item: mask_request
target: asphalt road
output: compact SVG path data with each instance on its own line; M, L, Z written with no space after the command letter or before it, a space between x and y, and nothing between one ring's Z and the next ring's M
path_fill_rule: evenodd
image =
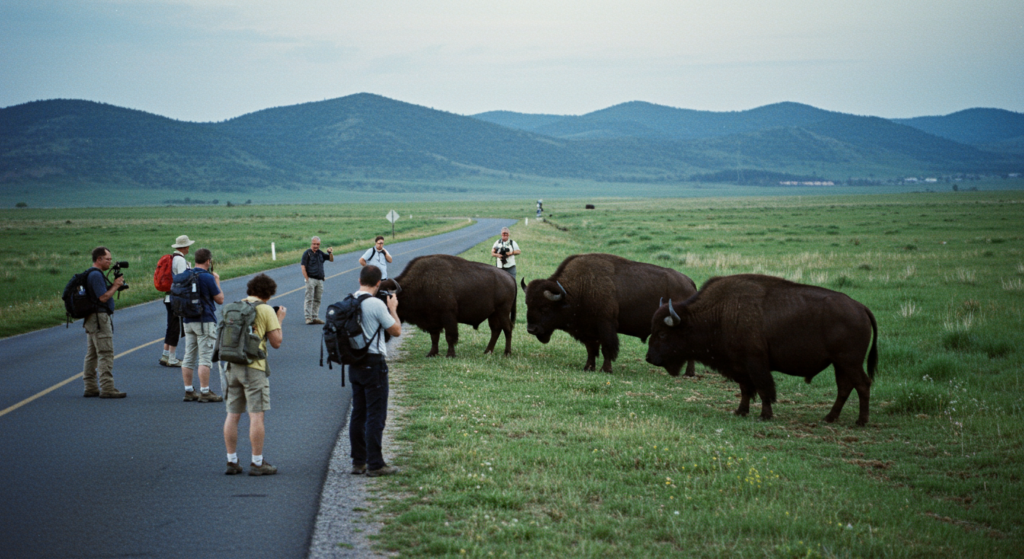
M339 432L346 425L351 391L340 386L338 369L319 368L320 326L305 326L302 313L304 289L298 263L268 271L278 284L278 295L270 304L287 306L282 348L271 351L271 409L266 415L265 458L280 469L278 475L268 477L224 476L223 404L184 403L180 370L158 366L166 320L163 303L154 302L119 310L114 314L115 384L129 396L120 400L83 399L82 366L87 341L79 320L68 329L62 326L0 340L0 557L306 557L328 462ZM394 258L390 274L395 276L416 256L439 253L458 254L497 234L510 220L481 219L474 225L436 237L387 245ZM358 288L359 252L335 256L335 263L326 263L327 279L321 318L327 304ZM248 276L222 282L227 301L243 298ZM247 419L243 416L239 440L239 462L248 463ZM221 395L219 376L214 370L210 384ZM130 277L131 282L146 282L150 278Z

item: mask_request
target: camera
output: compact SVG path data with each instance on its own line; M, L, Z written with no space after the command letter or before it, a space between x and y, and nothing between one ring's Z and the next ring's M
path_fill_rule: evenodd
M500 256L501 263L506 266L507 262L507 256L511 251L511 249L503 246L504 247L499 248L497 252Z
M130 263L127 261L120 261L113 264L112 269L115 279L123 276L122 269L126 269L130 267ZM118 288L118 292L129 289L129 286L127 282L125 282Z
M389 290L381 289L377 291L376 297L386 304L387 304L388 297L392 295L398 294Z

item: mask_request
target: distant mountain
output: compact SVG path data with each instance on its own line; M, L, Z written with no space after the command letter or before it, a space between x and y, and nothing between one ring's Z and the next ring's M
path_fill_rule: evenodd
M639 102L626 103L578 117L491 112L469 118L366 93L326 101L267 109L217 123L189 123L99 103L69 100L42 101L0 109L0 186L30 184L110 184L195 191L228 191L270 187L343 186L368 179L430 179L484 176L499 179L528 176L579 178L621 182L682 181L695 177L730 176L735 170L738 180L774 181L779 177L817 177L839 179L870 174L885 176L925 173L993 173L1022 172L1021 142L1008 124L980 139L997 139L986 144L967 145L889 120L830 112L795 103L782 103L745 111L722 113L685 110Z
M1024 138L1024 114L999 109L975 108L961 111L944 116L929 116L904 119L892 119L893 122L913 127L933 135L966 144L989 144Z
M523 130L531 130L538 127L558 121L567 117L559 115L537 114L530 114L518 113L510 111L492 111L473 115L471 117L481 120L506 127Z

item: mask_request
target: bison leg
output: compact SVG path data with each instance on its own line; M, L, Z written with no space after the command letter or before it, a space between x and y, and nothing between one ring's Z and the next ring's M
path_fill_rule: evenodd
M687 363L686 371L684 376L689 377L695 377L695 361L691 360Z
M734 412L735 415L743 417L747 416L749 412L750 401L755 393L753 386L749 384L742 383L740 384L741 396L741 400L738 408Z
M870 380L861 367L847 367L835 364L836 379L838 392L836 400L828 415L823 420L830 423L837 420L849 396L853 390L857 390L860 407L857 425L864 426L868 423L870 392Z
M496 316L492 315L488 320L491 336L488 344L483 354L488 354L493 353L494 348L501 329Z
M596 360L599 351L600 345L597 340L589 340L584 342L587 352L587 361L584 368L584 371L594 371L596 368Z
M619 346L619 342L616 330L614 326L608 325L602 327L601 338L601 348L604 359L601 370L606 373L612 373L612 363L617 357Z
M453 318L450 320L446 320L444 326L445 336L448 347L446 357L453 358L456 356L455 347L458 342L458 325L456 320Z
M496 344L497 338L504 331L506 344L504 355L511 355L511 334L512 328L511 323L507 316L503 316L499 314L491 315L488 320L491 332L491 339L484 353L492 353Z
M432 330L429 332L431 337L431 348L426 357L434 357L438 355L439 351L439 341L441 332L439 328L438 330Z
M771 394L766 390L759 389L757 392L761 400L762 406L762 411L759 417L759 420L766 421L773 419L772 400Z

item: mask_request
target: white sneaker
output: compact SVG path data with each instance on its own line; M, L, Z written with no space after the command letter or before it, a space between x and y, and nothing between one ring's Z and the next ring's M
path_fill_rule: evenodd
M166 366L171 367L179 367L182 365L182 361L174 357L170 357L167 362Z

